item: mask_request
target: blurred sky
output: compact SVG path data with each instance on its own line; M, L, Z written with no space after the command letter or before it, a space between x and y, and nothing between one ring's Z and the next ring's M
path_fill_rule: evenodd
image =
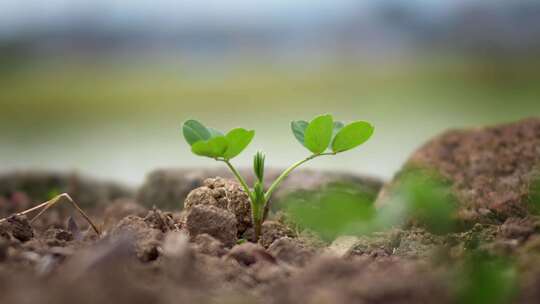
M236 160L240 165L249 166L251 154L259 147L268 152L269 166L284 167L307 154L290 133L289 120L308 119L320 113L334 113L337 118L347 121L358 119L370 120L376 127L375 137L358 151L330 159L318 160L309 166L316 168L346 170L389 178L399 169L410 153L431 137L449 128L467 127L511 121L540 114L540 2L532 0L505 1L501 0L363 0L230 1L202 0L175 1L79 0L19 1L3 0L0 6L0 171L27 169L78 170L84 173L136 183L149 171L158 167L215 166L214 162L191 155L179 132L182 120L196 118L222 129L240 126L257 129L256 139L247 154Z
M378 0L365 0L361 1L347 0L324 1L318 0L303 0L289 1L283 0L261 1L237 0L185 0L181 1L163 0L146 1L134 0L96 0L92 1L78 0L57 0L41 1L1 1L0 6L0 27L2 32L7 33L15 31L23 31L34 26L49 24L59 24L76 21L80 18L93 17L106 22L110 25L132 25L136 23L159 27L165 25L180 25L192 23L209 23L221 25L254 25L258 26L285 22L297 25L306 22L320 22L344 17L351 13L351 9L371 10L375 3L385 2ZM466 0L439 1L419 0L401 1L412 7L421 10L429 10L434 14L449 13L451 9L463 4ZM468 3L480 0L467 0Z

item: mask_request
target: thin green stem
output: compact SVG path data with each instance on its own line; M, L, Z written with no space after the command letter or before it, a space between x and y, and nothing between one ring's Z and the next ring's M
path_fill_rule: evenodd
M247 183L244 179L236 169L228 160L222 159L218 159L216 160L222 161L226 164L235 176L238 181L239 181L247 195L248 195L251 201L253 202L256 200L255 199Z
M273 193L276 189L288 176L293 170L305 163L315 158L321 156L330 155L334 155L337 153L323 153L319 154L314 154L302 160L295 163L289 167L289 168L282 172L282 173L271 185L267 191L265 195L265 201L264 199L265 206Z

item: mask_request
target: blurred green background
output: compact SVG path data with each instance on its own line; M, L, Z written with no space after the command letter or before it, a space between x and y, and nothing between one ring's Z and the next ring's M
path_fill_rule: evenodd
M192 117L223 130L238 126L257 130L255 141L237 163L249 166L254 150L265 149L270 167L285 167L306 154L290 133L289 122L294 119L309 119L320 113L333 113L338 120L368 120L376 126L375 136L362 148L337 157L318 160L309 165L317 168L345 170L390 178L413 150L432 136L448 128L477 126L511 121L540 114L540 4L534 1L441 1L436 3L423 1L263 1L257 4L246 1L156 1L151 7L140 2L120 1L98 1L94 4L77 1L30 2L25 5L10 0L0 5L0 170L29 169L73 170L132 183L139 183L148 171L160 167L215 166L212 161L192 156L180 133L181 122Z

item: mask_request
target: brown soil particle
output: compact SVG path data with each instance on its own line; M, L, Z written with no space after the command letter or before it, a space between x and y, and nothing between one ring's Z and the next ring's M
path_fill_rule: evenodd
M510 217L525 217L529 212L528 199L531 180L536 174L537 167L540 162L540 119L535 118L509 124L475 129L449 131L432 139L411 156L404 170L411 168L423 168L434 169L452 182L454 191L459 200L461 208L459 214L461 219L469 223L482 222L500 224ZM395 180L399 180L399 173Z
M200 234L208 234L220 241L228 247L232 246L236 243L237 237L237 222L234 214L226 210L210 205L195 205L189 209L186 215L186 228L192 238Z
M27 219L26 216L11 216L4 222L0 223L0 235L12 237L20 241L20 242L24 242L28 241L34 237L34 232Z

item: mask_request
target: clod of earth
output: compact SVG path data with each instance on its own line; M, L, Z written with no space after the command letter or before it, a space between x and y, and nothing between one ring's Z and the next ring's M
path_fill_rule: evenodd
M184 206L186 210L190 210L193 206L202 205L211 205L230 212L236 217L238 235L242 235L251 224L251 216L250 205L248 197L238 182L217 177L218 178L210 178L205 180L202 187L197 188L190 192L185 201Z

